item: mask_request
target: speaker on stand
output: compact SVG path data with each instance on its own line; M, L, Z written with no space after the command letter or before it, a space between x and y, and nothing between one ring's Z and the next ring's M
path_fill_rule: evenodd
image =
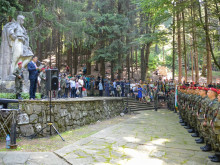
M49 69L45 70L46 74L46 87L49 92L49 102L50 118L50 122L48 122L46 127L43 128L38 132L32 135L31 138L33 138L38 134L40 133L49 126L50 128L50 135L52 135L52 127L56 132L59 135L63 141L65 141L58 131L53 124L51 118L52 120L52 102L51 104L52 96L52 91L54 90L58 90L59 83L58 79L58 75L59 73L58 69Z

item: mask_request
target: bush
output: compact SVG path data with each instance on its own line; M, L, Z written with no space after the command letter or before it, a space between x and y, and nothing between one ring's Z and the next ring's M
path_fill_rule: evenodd
M16 94L12 93L0 93L0 98L9 99L16 99ZM27 93L22 93L21 95L23 99L29 99L29 94ZM36 93L36 99L40 99L41 98L41 94L40 93Z

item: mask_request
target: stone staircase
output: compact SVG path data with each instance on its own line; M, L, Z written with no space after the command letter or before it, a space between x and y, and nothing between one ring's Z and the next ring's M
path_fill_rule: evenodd
M145 103L141 103L135 99L134 98L130 98L130 97L128 98L124 98L123 101L124 99L124 103L127 107L128 104L128 109L130 110L127 110L132 112L136 111L140 111L149 110L154 110L154 107L152 103L147 104Z

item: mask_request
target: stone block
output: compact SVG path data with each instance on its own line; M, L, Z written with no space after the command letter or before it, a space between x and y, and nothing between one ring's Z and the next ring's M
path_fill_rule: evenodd
M87 117L87 112L85 111L84 110L82 114L84 118L86 115Z
M54 106L54 113L59 113L60 109L61 109L61 105L59 104L58 104Z
M34 105L34 113L37 114L41 113L42 107L41 109L41 105Z
M31 115L30 116L30 120L29 118L30 123L37 123L38 121L38 115L37 114L33 114Z
M28 125L21 125L20 127L21 135L24 136L29 136L33 134L34 134L34 130L32 125L30 124Z
M33 106L31 105L25 105L24 107L24 111L29 115L33 114L34 110L33 112Z
M42 127L40 123L36 123L38 124L35 124L35 127L36 131L40 131L42 128Z
M50 122L50 115L48 115L47 118L47 122ZM54 116L51 116L51 122L54 122Z
M68 113L67 109L61 109L60 112L60 116L63 117L68 115Z
M29 118L27 114L25 113L21 113L23 114L19 114L17 117L17 123L18 125L29 124Z

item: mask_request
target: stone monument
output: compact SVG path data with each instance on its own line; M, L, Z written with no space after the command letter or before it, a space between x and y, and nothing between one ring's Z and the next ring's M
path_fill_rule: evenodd
M8 92L12 92L14 77L12 74L14 70L17 66L18 62L22 61L23 63L23 67L26 67L29 61L32 59L33 53L30 47L29 46L29 38L27 34L27 32L23 25L25 17L22 15L18 15L17 17L17 21L13 20L13 21L6 24L3 28L2 35L2 39L0 51L0 89L1 92L6 92L2 89L8 88L12 88L8 90L10 91ZM25 74L28 74L27 70ZM25 85L28 82L24 82Z

